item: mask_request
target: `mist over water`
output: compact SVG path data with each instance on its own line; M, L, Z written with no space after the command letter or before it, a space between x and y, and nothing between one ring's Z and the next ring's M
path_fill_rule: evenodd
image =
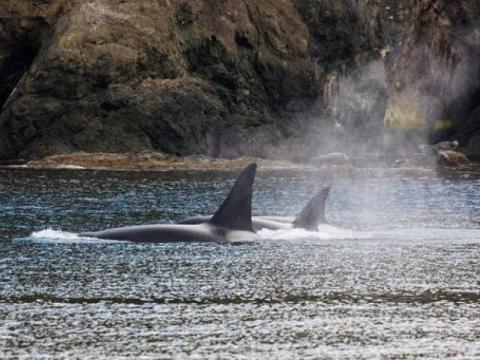
M330 223L342 228L315 233L299 230L280 232L260 231L258 244L231 246L211 244L134 244L80 239L75 232L125 225L176 221L191 214L213 212L233 184L235 175L230 173L163 173L0 170L0 354L6 358L40 356L103 358L134 357L169 358L320 358L421 356L433 358L452 356L474 358L479 355L480 252L479 199L475 196L480 190L480 174L473 172L437 174L433 171L414 169L370 169L345 172L322 171L314 172L288 171L260 172L256 180L253 209L256 214L295 215L318 189L327 184L332 186L326 214Z
M457 14L451 13L439 1L438 16L444 20L437 23L430 19L422 34L421 19L413 26L395 21L395 2L386 7L392 14L385 25L387 32L392 31L397 35L385 41L385 45L363 59L359 59L353 64L344 64L326 74L321 97L307 115L301 113L298 117L308 124L304 141L312 155L338 152L373 163L380 159L391 165L395 159L411 158L419 155L419 147L445 140L460 140L460 150L476 156L475 141L468 138L475 132L475 111L479 90L478 81L480 70L478 63L479 50L477 46L480 32L475 10L465 15L465 21L460 21ZM436 10L426 10L426 5L417 4L431 17ZM452 10L462 6L452 6Z
M344 72L338 71L330 74L323 90L323 97L311 111L305 114L297 114L300 121L307 124L305 134L299 141L303 144L308 144L306 154L302 159L310 160L317 155L323 155L331 153L339 153L346 154L350 160L363 164L372 165L378 165L378 161L390 166L397 159L405 159L418 156L420 147L430 143L430 134L426 126L413 129L397 129L398 124L392 125L385 121L385 117L389 100L385 59L376 59L356 68ZM416 96L410 103L420 106L420 103L426 102L427 97ZM282 157L291 158L291 154L286 153Z

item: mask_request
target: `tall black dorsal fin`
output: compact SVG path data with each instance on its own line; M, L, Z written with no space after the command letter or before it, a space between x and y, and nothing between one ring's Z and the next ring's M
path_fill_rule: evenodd
M295 228L301 228L312 231L316 231L319 223L325 223L325 209L326 201L331 187L325 187L313 197L301 211L294 221L292 226Z
M228 196L213 216L209 222L210 224L230 229L236 230L253 231L252 220L252 198L253 184L255 177L257 166L254 162L244 169L237 179Z

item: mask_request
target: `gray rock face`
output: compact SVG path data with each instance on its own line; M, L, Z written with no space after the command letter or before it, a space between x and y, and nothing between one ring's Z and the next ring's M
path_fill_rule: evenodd
M480 2L473 0L448 1L442 0L425 0L420 2L418 15L414 19L411 30L405 40L401 45L393 62L388 67L389 100L385 120L387 124L396 127L424 128L438 131L443 136L431 140L436 141L446 137L453 139L460 138L460 144L465 144L473 132L468 133L472 128L469 121L475 108L480 102L480 64L478 60L480 56ZM478 124L473 133L480 131Z
M217 1L150 1L92 0L88 1L18 1L2 9L2 19L7 19L12 29L0 28L1 46L0 73L16 72L12 83L1 88L0 143L0 159L24 157L29 158L73 151L134 151L154 149L181 155L200 153L235 157L243 153L262 154L262 148L284 136L281 129L292 104L308 103L316 97L315 68L308 54L308 31L290 1L270 1L256 4L249 1L228 1L219 5ZM33 42L19 30L25 24L29 33L42 32L28 60L23 54ZM9 48L21 38L25 48L14 50ZM59 10L47 21L54 8Z
M413 0L360 2L347 0L267 0L263 1L237 0L128 1L118 0L9 0L0 4L0 160L29 159L77 151L96 152L161 151L178 155L201 154L225 157L248 155L267 157L293 157L319 150L328 137L323 130L328 123L347 130L339 138L339 144L362 139L366 130L371 135L382 127L387 101L391 110L397 95L394 76L377 76L386 60L389 69L408 69L412 60L404 49L414 40L401 43L400 51L394 50L403 38L414 39L407 31L415 22L417 9L422 9L428 1ZM374 69L368 77L360 77L358 68ZM352 74L353 83L343 80ZM347 88L356 91L353 97Z

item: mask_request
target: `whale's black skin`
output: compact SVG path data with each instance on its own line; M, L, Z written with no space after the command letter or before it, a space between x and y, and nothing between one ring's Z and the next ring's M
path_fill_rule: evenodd
M251 217L252 189L256 171L256 164L251 164L242 171L227 198L208 222L196 225L185 224L167 225L145 225L117 228L94 232L81 233L79 236L122 241L156 243L179 242L206 242L229 243L250 242L255 241L256 237L253 229Z
M234 230L227 228L218 227L209 223L194 225L143 225L109 229L104 231L83 233L78 235L82 237L92 237L102 239L149 243L189 242L208 242L227 243L252 242L256 240L255 233L243 230Z
M325 213L325 209L326 201L331 187L325 187L313 197L301 211L297 217L281 216L256 216L252 217L252 223L255 231L259 231L263 229L276 230L282 230L286 229L299 228L311 231L317 231L320 224L326 224ZM186 219L180 222L180 224L201 224L206 223L211 219L212 215L198 215Z
M277 220L275 216L265 216L267 217L259 216L252 216L252 222L254 231L259 231L262 229L278 230L283 229L292 229L292 224L295 219L293 216L290 221L285 221L286 217L280 217L279 216ZM178 224L184 224L195 225L207 223L212 217L212 215L196 215L183 220Z

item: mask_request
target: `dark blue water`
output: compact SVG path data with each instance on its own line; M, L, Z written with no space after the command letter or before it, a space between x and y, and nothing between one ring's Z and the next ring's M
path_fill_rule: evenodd
M426 170L362 170L347 172L260 172L255 185L254 210L256 214L294 215L317 190L328 183L333 186L326 213L330 222L346 230L317 234L301 231L261 232L258 244L235 246L208 244L132 244L81 240L73 233L125 225L176 221L188 215L214 212L232 185L236 175L229 173L167 173L5 170L0 170L0 358L30 357L87 358L285 358L480 358L480 176L475 172L437 174Z

